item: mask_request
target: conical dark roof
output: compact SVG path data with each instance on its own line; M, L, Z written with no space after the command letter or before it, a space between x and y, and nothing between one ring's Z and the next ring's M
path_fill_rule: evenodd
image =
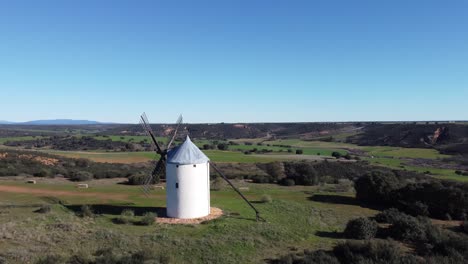
M167 158L167 163L182 165L191 164L196 164L205 163L209 161L209 159L190 139L187 135L185 142L179 146L172 149L168 151Z

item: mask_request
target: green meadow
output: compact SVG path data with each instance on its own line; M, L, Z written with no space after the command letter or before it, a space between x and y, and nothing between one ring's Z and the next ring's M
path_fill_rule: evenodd
M244 195L253 202L267 222L256 222L254 213L242 199L233 191L227 188L211 192L211 205L224 210L224 217L202 224L180 225L156 224L152 226L141 226L129 224L115 224L113 221L125 207L137 211L156 211L165 206L165 194L163 190L154 190L149 197L144 196L139 187L117 184L103 185L90 182L91 188L78 190L70 183L28 185L27 188L45 192L32 194L5 192L0 192L1 206L0 222L4 236L9 237L0 241L0 253L10 252L15 258L32 259L42 255L91 255L95 250L111 246L118 252L133 252L148 248L159 254L168 255L173 263L256 263L304 248L330 248L338 240L330 234L343 231L347 220L361 216L371 216L375 214L373 210L356 205L352 193L330 193L323 187L306 187L302 186L288 187L265 184L235 183L244 187ZM104 203L108 211L96 215L92 218L80 218L74 210L84 204L90 204L91 208L100 209ZM52 212L45 214L34 213L40 204L52 203ZM23 182L2 181L3 186L25 187ZM273 202L259 203L263 195L269 195ZM81 196L87 194L100 193L100 196ZM65 191L59 196L53 193L59 191ZM58 243L60 247L49 247ZM60 198L61 204L55 202ZM142 217L137 214L134 219Z

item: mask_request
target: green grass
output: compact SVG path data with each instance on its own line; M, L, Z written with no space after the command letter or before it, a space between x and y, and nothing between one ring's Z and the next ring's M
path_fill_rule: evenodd
M211 205L220 208L231 215L202 225L166 225L158 224L154 226L116 225L111 220L119 215L111 213L97 216L93 219L78 218L74 213L59 205L53 205L51 213L45 215L32 212L37 208L1 208L0 223L4 224L3 234L11 237L0 242L0 253L9 252L15 256L33 259L42 254L60 254L69 255L81 252L89 254L102 247L113 247L118 252L131 252L147 248L154 252L169 255L174 263L260 263L265 259L288 253L290 247L303 248L329 248L339 240L317 235L319 231L325 232L342 231L347 221L351 218L374 215L376 211L354 205L317 202L308 199L312 194L337 195L321 192L319 187L263 185L244 183L250 189L243 192L249 200L258 201L265 194L272 197L272 203L255 204L267 222L254 222L254 212L230 188L211 192ZM68 205L95 204L105 204L118 207L153 207L165 205L165 192L160 190L156 191L148 198L143 195L136 186L116 185L108 186L93 186L85 192L108 193L112 190L126 197L124 201L110 199L105 201L98 197L60 196ZM32 205L45 202L39 195L1 192L0 196L1 204ZM36 189L74 191L71 182L52 186L45 185L27 186ZM71 232L53 226L60 223L70 225ZM8 182L12 185L25 185L17 182ZM353 196L352 192L339 195Z
M106 137L102 136L94 136L92 137L98 140L107 140L125 142L129 142L140 143L138 142L144 141L148 143L150 143L151 139L149 136L126 136L114 135L110 135ZM166 143L168 139L165 137L156 137L157 141L163 142Z
M454 180L468 182L468 177L466 176L457 175L453 169L449 169L428 167L424 167L409 165L405 165L405 160L397 158L376 158L367 158L363 159L370 162L371 164L376 165L383 166L396 169L404 169L417 172L424 173L429 172L431 176L442 179Z
M449 155L445 155L441 154L435 149L413 148L392 147L384 146L373 146L369 147L362 147L361 149L365 151L370 155L378 157L385 157L404 158L402 157L411 158L418 158L433 159L450 157Z

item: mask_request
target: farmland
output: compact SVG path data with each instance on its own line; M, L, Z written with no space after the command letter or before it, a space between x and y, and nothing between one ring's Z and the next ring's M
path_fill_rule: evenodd
M301 255L303 251L330 250L345 239L344 234L348 221L360 217L372 217L381 212L382 206L370 206L358 200L353 182L367 175L398 177L401 195L405 194L405 184L415 184L411 188L426 188L425 183L441 179L454 181L452 189L463 189L460 184L468 181L463 155L443 153L436 147L416 147L369 145L360 145L350 141L358 133L338 130L329 136L318 135L274 137L262 135L258 137L192 137L193 142L215 163L220 167L261 213L266 222L256 222L254 212L231 188L212 173L211 205L224 211L223 217L200 224L176 225L157 223L147 226L138 223L143 222L145 212L152 212L164 218L165 202L165 189L154 188L146 197L138 186L128 184L130 178L147 174L158 155L151 151L150 138L129 128L111 126L95 128L57 128L45 127L43 134L40 127L26 131L9 128L0 139L0 258L8 263L63 263L70 259L80 259L82 263L99 263L99 258L123 259L142 255L159 263L259 263L271 261L293 254ZM444 224L459 224L460 215L452 214L458 221L451 222L442 216L434 222ZM130 218L121 223L124 210L132 211ZM73 179L89 185L87 189L79 189ZM415 247L407 241L399 241L401 248ZM167 142L167 136L158 135L157 139L160 144ZM185 138L182 134L175 142L177 146ZM400 202L401 210L411 210L412 203L405 208ZM222 133L209 126L212 135ZM92 212L85 216L83 206ZM37 184L27 184L26 180L35 180ZM459 208L460 203L446 208ZM271 168L279 168L277 172L271 172ZM101 141L115 143L102 145ZM426 201L427 206L433 206L430 201ZM77 145L80 149L68 149ZM157 185L164 187L164 181Z

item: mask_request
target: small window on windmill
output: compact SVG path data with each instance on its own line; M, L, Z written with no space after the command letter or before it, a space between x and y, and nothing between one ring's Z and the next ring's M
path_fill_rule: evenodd
M176 182L175 187L178 189L179 188L179 184L177 183Z

